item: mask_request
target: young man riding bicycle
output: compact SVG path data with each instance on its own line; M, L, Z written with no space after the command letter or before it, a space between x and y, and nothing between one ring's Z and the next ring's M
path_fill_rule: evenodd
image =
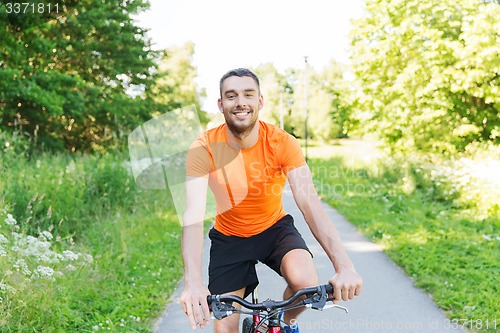
M187 161L186 208L183 218L182 249L184 264L184 288L180 301L193 329L198 325L202 328L209 324L210 318L207 296L211 294L230 294L245 297L259 284L254 265L260 260L283 277L288 285L284 293L285 300L301 288L318 285L318 276L309 250L293 223L293 218L284 211L282 200L284 185L288 181L297 205L301 211L312 233L331 260L336 273L328 282L334 286L334 299L339 300L348 300L361 293L362 281L341 243L337 230L322 206L313 184L311 174L297 140L279 128L259 120L258 115L264 104L258 77L248 69L235 69L225 74L220 81L219 109L224 115L225 123L204 133L191 145ZM202 246L204 237L203 226L207 192L209 185L216 198L217 212L214 225L209 234L211 242L208 289L204 286L201 269ZM238 332L239 316L234 315L215 322L215 333ZM285 313L283 319L288 324L294 322L303 309L296 309ZM296 326L284 328L289 332L299 332Z

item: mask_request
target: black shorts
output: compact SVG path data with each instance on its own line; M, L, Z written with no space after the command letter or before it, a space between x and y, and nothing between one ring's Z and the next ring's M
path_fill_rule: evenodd
M255 267L258 261L263 262L281 276L280 267L282 259L287 252L294 249L304 249L310 252L298 230L294 226L292 215L286 215L267 230L259 234L246 238L235 236L227 236L212 228L208 234L211 240L209 274L209 289L212 294L221 294L242 289L246 286L245 297L251 293L259 283Z

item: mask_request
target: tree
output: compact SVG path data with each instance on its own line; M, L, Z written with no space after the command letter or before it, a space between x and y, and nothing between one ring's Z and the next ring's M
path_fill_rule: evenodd
M195 80L197 76L197 70L192 64L195 51L195 45L191 42L187 42L182 47L173 46L165 50L159 65L158 79L154 85L153 89L158 110L162 113L190 105L194 105L198 111L198 115L202 123L206 124L209 119L208 115L201 108L200 98L206 96L206 92L199 89Z
M500 7L493 3L474 0L455 1L445 0L439 2L411 0L366 0L366 16L356 21L352 36L353 54L352 59L354 71L363 95L359 100L371 113L371 129L377 132L394 148L452 153L463 150L470 142L486 140L500 141L497 134L500 123L498 116L500 96L498 88L500 77L496 70L500 56L500 31L497 19L500 15Z
M286 89L288 85L284 76L279 73L275 66L271 63L265 63L259 65L254 71L260 79L261 92L264 97L264 109L259 117L263 120L280 127L282 116L284 121L284 119L287 112L286 97L287 93Z
M353 110L353 96L354 91L351 83L344 78L346 71L346 66L331 60L327 66L317 75L318 84L323 92L328 96L328 100L329 106L327 114L323 122L328 118L332 119L326 132L329 135L324 139L347 137L349 132L356 124L356 118L352 116Z
M125 131L135 127L138 122L147 119L152 107L149 102L150 87L154 81L155 58L159 55L151 49L149 40L145 36L145 30L134 25L131 15L149 7L147 1L108 1L87 0L83 1L51 1L58 4L58 12L47 16L8 14L3 7L0 13L0 42L1 47L0 78L0 126L4 129L26 132L38 143L52 149L95 150L117 142Z
M307 78L306 77L303 70L295 73L290 82L293 87L293 98L294 104L292 108L293 122L295 130L295 134L300 137L305 137L305 90L306 78L307 80L307 92L308 136L312 138L325 142L337 138L346 136L351 126L350 117L350 93L349 86L343 77L345 70L344 66L332 60L323 70L317 72L310 68L307 69Z

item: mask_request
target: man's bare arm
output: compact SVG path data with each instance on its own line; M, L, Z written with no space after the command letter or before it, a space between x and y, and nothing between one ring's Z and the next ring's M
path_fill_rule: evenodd
M292 170L287 173L288 180L295 200L305 219L308 224L311 231L330 259L335 269L336 274L330 281L334 286L336 290L334 295L337 300L341 299L346 300L360 294L362 287L362 282L361 278L357 273L341 241L339 234L330 218L323 208L314 186L308 165L305 165Z
M203 282L201 265L204 237L204 228L203 224L206 206L206 199L208 184L208 179L201 177L196 178L192 177L188 177L186 184L186 205L183 217L182 242L182 254L184 265L184 289L181 295L180 301L193 329L195 329L197 324L203 327L209 323L210 317L208 306L206 301L206 297L209 293ZM200 313L200 304L202 310Z

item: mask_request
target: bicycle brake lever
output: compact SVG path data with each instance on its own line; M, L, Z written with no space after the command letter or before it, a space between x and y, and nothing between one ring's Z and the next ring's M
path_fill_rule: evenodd
M328 299L328 294L326 290L325 286L322 286L318 288L318 294L314 295L310 301L311 302L304 302L313 309L317 310L321 310L325 307L327 299Z
M218 299L216 299L212 301L211 306L212 313L214 318L219 320L227 317L233 314L233 312L237 310L236 308L231 305L222 302Z
M347 313L348 313L348 309L342 306L335 304L330 304L328 305L324 305L326 306L322 309L334 308L337 308L343 310Z

